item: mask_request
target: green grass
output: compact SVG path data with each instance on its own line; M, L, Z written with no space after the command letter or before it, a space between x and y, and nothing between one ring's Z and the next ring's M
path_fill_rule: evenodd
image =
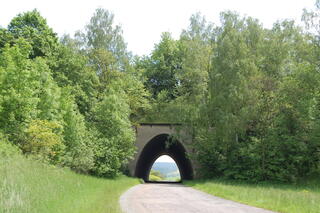
M310 181L295 185L293 184L268 183L252 184L242 182L221 180L212 180L190 181L185 181L184 184L216 196L250 205L259 207L279 212L288 213L320 213L320 182L319 178L316 180Z
M95 213L108 213L121 212L118 200L120 195L128 188L139 183L138 179L129 178L124 176L114 179L108 179L98 178L77 174L67 169L55 168L18 156L10 159L6 158L0 158L0 213L86 213L90 212Z

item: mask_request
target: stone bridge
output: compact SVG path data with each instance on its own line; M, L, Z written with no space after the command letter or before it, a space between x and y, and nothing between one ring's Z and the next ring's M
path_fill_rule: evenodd
M195 162L194 162L188 158L188 154L192 152L190 145L192 141L192 138L188 131L182 128L181 124L171 124L163 123L159 124L153 123L142 123L135 128L136 132L136 143L137 151L135 155L133 160L129 164L129 169L130 175L144 179L146 181L148 181L148 177L152 166L156 159L162 155L169 155L173 159L174 159L180 171L181 180L186 180L194 178L196 174L194 168Z

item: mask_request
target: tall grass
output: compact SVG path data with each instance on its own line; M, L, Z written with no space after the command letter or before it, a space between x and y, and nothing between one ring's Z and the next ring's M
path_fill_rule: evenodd
M117 212L121 212L118 201L119 197L125 190L139 182L136 178L120 177L116 179L105 179L77 174L67 169L56 168L31 160L27 159L22 156L17 156L10 158L0 157L0 213L84 213L91 212L96 213Z
M302 183L298 184L263 183L257 184L252 184L241 182L220 180L185 181L184 184L216 196L236 201L250 205L285 213L320 213L320 180L318 179L306 181Z

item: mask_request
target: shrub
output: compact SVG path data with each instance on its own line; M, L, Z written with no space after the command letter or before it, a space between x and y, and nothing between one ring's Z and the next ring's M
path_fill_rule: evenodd
M32 120L25 131L26 135L26 139L22 147L23 153L32 154L38 156L44 159L44 160L48 160L52 163L56 163L60 161L60 158L64 147L62 139L62 127L59 123L54 121L40 120Z
M21 152L19 148L9 142L7 138L0 132L0 156L5 157L10 157L19 154Z

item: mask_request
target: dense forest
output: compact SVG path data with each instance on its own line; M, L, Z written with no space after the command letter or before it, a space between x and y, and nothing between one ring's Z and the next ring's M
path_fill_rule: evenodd
M136 56L127 50L120 26L114 24L114 14L99 7L85 27L71 36L65 34L60 39L37 10L23 13L12 19L7 28L0 28L0 152L7 156L14 150L47 163L70 168L78 172L107 177L113 177L126 170L126 165L135 152L134 144L135 136L132 126L142 122L178 122L186 126L192 134L194 154L190 156L200 163L203 177L221 177L254 181L294 181L320 172L320 22L320 0L313 11L304 11L302 18L304 24L300 26L290 20L276 22L271 29L264 28L260 21L250 17L243 17L234 12L221 12L219 24L208 23L201 14L191 15L189 28L183 30L178 40L174 39L169 32L164 32L150 54L142 57Z

